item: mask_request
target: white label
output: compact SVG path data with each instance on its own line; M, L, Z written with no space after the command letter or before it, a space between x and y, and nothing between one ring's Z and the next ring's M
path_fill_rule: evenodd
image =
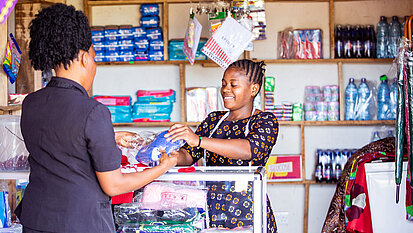
M271 172L292 172L293 170L293 163L291 162L287 162L285 163L273 164L268 166L268 171Z

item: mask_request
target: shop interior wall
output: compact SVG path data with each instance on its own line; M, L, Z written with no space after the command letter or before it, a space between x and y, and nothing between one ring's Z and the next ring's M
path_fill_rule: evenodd
M276 46L277 32L291 26L295 28L321 28L323 32L323 54L324 58L329 58L328 21L328 3L266 3L267 21L267 40L255 42L255 51L251 53L251 57L264 58L276 58ZM98 66L93 92L95 94L109 95L124 94L134 96L137 89L170 89L179 90L179 71L176 65L166 65L146 66L138 65L136 66ZM319 85L338 84L337 64L270 64L267 68L267 76L276 76L276 102L288 101L303 102L304 85ZM339 148L357 148L367 144L370 140L372 131L377 127L339 127L326 126L322 127L305 127L306 179L312 179L316 160L315 155L316 148L334 149ZM335 3L336 22L342 24L377 24L380 15L390 16L395 15L403 16L412 13L412 2L408 0L401 0L395 1L388 0L384 1L356 1ZM304 185L296 185L268 184L268 192L273 208L276 212L287 213L288 217L288 224L279 224L280 232L303 232L304 198ZM335 185L311 185L310 190L309 232L320 232L330 200L335 190ZM116 24L130 24L137 25L139 17L137 7L130 6L126 7L101 7L94 9L93 20L95 25ZM186 67L186 87L205 86L219 86L224 71L220 68L206 68L199 65ZM281 126L278 141L272 153L277 154L300 154L300 128L295 126ZM348 81L349 76L359 81L361 77L365 77L370 81L375 81L377 86L378 77L389 69L390 64L378 65L365 64L361 65L343 65L344 86ZM189 5L171 4L169 10L169 38L183 38L187 24L186 20L189 10ZM180 121L180 106L179 101L173 105L172 121ZM198 18L204 27L202 36L209 36L208 24L205 15ZM130 128L118 128L138 132L148 130L159 131L167 128ZM83 8L81 0L67 0L79 9ZM177 99L181 98L178 91Z

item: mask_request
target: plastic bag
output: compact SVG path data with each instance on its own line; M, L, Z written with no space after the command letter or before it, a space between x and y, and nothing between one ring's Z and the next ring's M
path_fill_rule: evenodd
M120 226L117 232L118 233L139 233L137 232L142 233L148 232L153 233L195 233L199 231L194 227L194 226L186 224L182 224L180 225L138 225L140 226L134 225L128 225Z
M6 181L1 181L0 184L0 228L7 228L11 226L11 212L8 200L9 193L8 190L8 185Z
M189 19L188 26L185 36L183 48L183 51L188 58L188 59L192 66L194 63L195 58L200 38L202 29L202 26L196 18L197 17L194 17Z
M172 142L173 141L168 141L165 135L168 131L167 130L158 134L149 144L142 146L140 150L137 152L136 156L136 160L141 163L148 164L159 161L161 156L161 150L165 150L165 151L168 155L172 152L177 150L181 147L186 143L184 140L179 140ZM140 147L143 144L139 144Z
M5 60L3 63L3 68L9 79L12 84L14 83L17 77L17 74L19 70L21 58L21 52L18 45L13 36L10 32L8 43L6 49Z
M239 233L252 233L253 231L253 227L251 226L247 227L238 227L233 229L217 228L211 228L202 230L201 233L217 233L222 232Z
M142 209L138 203L125 203L127 204L117 205L114 208L114 212L115 220L118 225L139 223L140 224L148 224L155 223L164 225L165 224L171 225L175 224L186 223L191 223L202 218L201 213L198 209L193 207L182 209L157 210L147 209Z
M169 183L157 182L153 182L145 186L142 196L141 200L139 202L143 208L148 209L160 210L171 209L183 209L187 208L192 207L200 208L205 210L207 202L207 190L201 187L188 186L182 185L177 185Z

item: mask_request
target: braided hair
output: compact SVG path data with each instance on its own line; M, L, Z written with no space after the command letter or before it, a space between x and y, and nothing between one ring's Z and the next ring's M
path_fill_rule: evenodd
M259 89L260 91L263 81L263 79L265 75L265 64L263 61L257 62L247 59L241 59L243 60L238 60L229 65L230 66L226 69L232 68L236 68L245 72L245 74L248 78L250 83L255 84L259 84ZM260 92L259 91L256 93L258 94Z
M31 40L29 44L29 56L32 65L35 70L48 71L55 68L61 64L66 70L71 63L78 55L80 50L88 51L92 45L92 41L91 32L88 20L84 13L76 9L72 6L69 6L59 3L43 9L37 14L35 19L32 20L29 26Z

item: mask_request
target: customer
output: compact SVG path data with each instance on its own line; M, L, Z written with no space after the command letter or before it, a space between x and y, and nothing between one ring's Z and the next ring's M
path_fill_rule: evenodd
M188 126L181 124L176 124L170 127L168 135L170 140L184 139L187 143L184 149L179 150L178 165L192 165L205 156L207 166L246 166L250 164L254 166L265 166L272 149L276 141L278 132L278 123L276 118L272 113L256 110L253 106L254 100L261 88L265 71L263 62L254 62L250 60L240 60L233 63L226 69L222 81L221 93L225 106L229 111L212 112L198 127L195 133ZM230 188L225 182L218 185L213 183L209 188L209 197L208 201L211 225L232 228L239 226L252 224L252 217L251 212L252 200L251 196L244 192L238 193L226 191L234 189L233 182ZM269 233L277 231L275 220L268 198L267 199L267 228ZM216 200L218 195L225 195L222 200ZM251 187L246 191L251 192Z
M42 10L30 24L30 34L29 55L34 69L45 71L54 69L56 74L44 89L28 95L22 104L21 129L29 155L30 171L30 180L21 203L15 211L23 226L23 232L94 232L98 233L115 232L111 208L110 196L121 194L140 188L158 177L176 164L177 160L175 156L162 155L160 165L139 173L122 174L120 170L121 152L117 147L109 110L102 104L89 97L87 92L91 89L96 71L95 56L88 19L81 11L76 11L74 7L61 4L56 4ZM117 135L118 140L131 134L122 133Z

